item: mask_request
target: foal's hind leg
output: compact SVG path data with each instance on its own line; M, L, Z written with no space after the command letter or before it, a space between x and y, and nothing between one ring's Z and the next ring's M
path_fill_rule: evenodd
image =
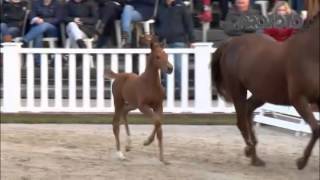
M131 139L130 137L131 135L129 127L127 118L129 111L136 109L135 107L131 107L130 105L126 105L123 110L122 117L123 115L123 119L125 126L127 136L125 149L127 150L125 151L130 151L131 149Z
M247 119L249 126L249 133L252 144L251 146L247 146L245 150L245 153L247 157L251 157L252 162L250 163L255 166L264 166L265 164L265 162L258 157L256 151L257 140L256 137L253 127L253 116L252 116L255 109L263 105L264 103L264 102L257 99L253 96L251 96L247 101Z
M121 151L120 146L120 140L119 136L120 126L120 122L121 114L123 110L124 103L122 99L119 98L118 99L116 95L114 100L115 108L115 113L113 119L113 132L115 137L116 143L117 155L119 159L124 160L125 158L125 157Z
M297 161L297 165L298 169L303 169L306 165L310 156L312 150L316 141L319 137L320 131L320 126L314 116L307 100L303 97L302 97L298 99L294 101L293 100L293 105L301 116L310 126L312 131L312 135L310 140L304 152L303 157L299 158Z

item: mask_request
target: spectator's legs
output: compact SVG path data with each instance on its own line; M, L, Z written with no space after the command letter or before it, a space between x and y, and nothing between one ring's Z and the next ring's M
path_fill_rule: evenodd
M303 10L304 6L304 4L303 0L292 0L292 6L294 10L296 10L297 13L299 13Z
M97 47L102 47L106 45L110 35L111 35L114 30L115 26L114 27L114 22L121 17L122 7L121 5L118 5L111 1L107 3L106 3L104 7L102 8L100 13L101 23L96 28L96 30L99 35L99 37L97 43Z
M221 11L222 14L221 19L222 20L224 21L228 12L229 7L228 6L229 0L219 0L219 4Z
M58 31L56 27L54 25L45 22L41 24L33 26L29 32L24 36L23 41L25 42L29 42L33 40L34 40L34 47L42 47L42 40L44 33L47 33L54 37L55 37L58 35Z
M79 47L79 43L81 40L81 44L80 46L83 46L84 42L83 43L82 39L87 37L87 36L79 27L75 22L71 22L67 24L66 30L67 34L70 40L71 47L75 47L77 43Z
M8 30L8 34L12 36L13 37L18 37L20 32L19 28L17 27L9 27Z
M43 45L42 40L45 33L53 37L57 37L58 33L58 32L57 28L53 25L49 23L44 22L44 23L33 26L30 30L23 38L23 42L26 43L33 41L33 46L37 48L43 47ZM38 67L40 64L40 54L35 54L35 62Z
M125 7L124 7L121 19L122 29L124 33L128 36L128 41L131 42L131 26L132 22L139 21L143 20L143 18L141 14L137 11L135 10L133 6L129 5L125 5Z
M97 32L100 34L102 34L105 29L105 27L111 25L114 21L120 17L121 13L121 6L116 4L111 1L105 5L101 10L101 23L99 27L97 27Z
M175 87L176 91L175 92L175 96L178 97L180 96L181 86L181 64L182 58L181 54L174 54L174 71ZM176 42L174 43L169 43L168 46L170 48L186 48L186 43L180 42Z
M19 36L19 28L17 27L8 27L6 23L0 23L0 42L4 42L5 40L8 41L8 40L11 41L12 39L13 38ZM3 37L8 36L7 38L6 38ZM9 37L9 40L8 38Z
M0 42L3 42L3 37L6 35L8 35L8 28L7 24L4 23L0 23Z
M8 27L6 23L0 23L0 32L1 36L9 35L8 34Z

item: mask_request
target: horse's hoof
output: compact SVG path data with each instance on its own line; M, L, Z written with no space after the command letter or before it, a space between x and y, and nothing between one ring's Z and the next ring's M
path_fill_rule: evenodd
M125 146L125 148L126 152L132 151L131 150L131 146Z
M118 151L117 154L118 159L122 160L126 160L126 158L121 151Z
M159 160L165 165L170 165L171 163L165 160Z
M250 147L248 146L246 146L245 149L245 156L247 157L251 157L252 155L252 151Z
M148 139L144 141L143 145L146 146L150 145L152 142L152 140Z
M297 158L296 164L298 169L300 170L304 169L304 168L306 165L306 160L305 162L304 158L299 158L298 160Z
M264 167L266 164L264 161L257 157L257 158L252 159L251 165L252 164L254 166L260 167Z

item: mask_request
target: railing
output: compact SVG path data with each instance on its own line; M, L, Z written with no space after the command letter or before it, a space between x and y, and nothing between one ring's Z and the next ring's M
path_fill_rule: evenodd
M24 112L114 112L114 107L111 92L110 81L104 79L104 69L109 68L116 72L122 71L131 73L136 65L137 72L140 73L144 71L146 63L146 57L150 50L148 49L45 49L21 48L19 43L3 43L1 51L3 58L3 76L2 89L3 93L1 101L1 112L11 113ZM194 48L176 49L164 49L169 55L169 60L173 63L173 55L177 53L181 54L182 58L181 81L180 99L175 98L174 74L168 75L166 89L166 99L164 103L164 111L168 113L200 113L223 112L234 112L233 106L225 103L222 99L213 97L209 65L211 60L211 55L215 50L210 43L195 43ZM41 56L40 67L35 66L35 56ZM191 76L194 81L190 83Z

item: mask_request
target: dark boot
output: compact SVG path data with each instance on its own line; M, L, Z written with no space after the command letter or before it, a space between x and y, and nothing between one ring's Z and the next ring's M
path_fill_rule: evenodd
M28 48L29 46L29 44L26 40L22 39L21 41L23 49L24 48Z
M104 24L101 20L100 23L97 24L96 28L96 32L98 35L102 35L104 31L105 27L105 22Z
M87 48L86 44L85 43L82 39L78 39L76 42L80 49L81 48Z

